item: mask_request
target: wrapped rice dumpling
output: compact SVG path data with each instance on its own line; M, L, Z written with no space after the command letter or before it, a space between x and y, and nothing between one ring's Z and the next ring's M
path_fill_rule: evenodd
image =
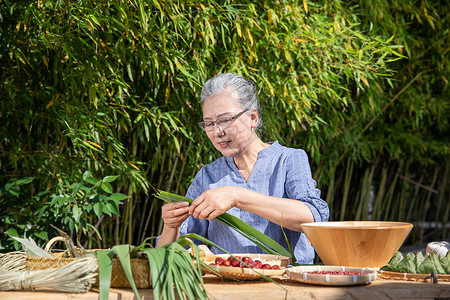
M397 272L406 273L416 273L415 259L415 255L412 253L408 253L407 257L406 255L396 266ZM409 255L409 254L413 254L411 255Z
M440 274L444 274L445 272L438 257L435 253L431 253L426 256L424 260L421 264L417 269L418 273L423 274L429 274L433 272Z
M390 260L387 265L382 267L381 269L385 271L396 271L396 267L399 262L403 259L403 256L401 252L397 251Z
M424 255L423 257L422 251L421 253L420 251L416 253L415 258L415 262L416 268L417 270L417 267L421 265L421 264L424 260Z

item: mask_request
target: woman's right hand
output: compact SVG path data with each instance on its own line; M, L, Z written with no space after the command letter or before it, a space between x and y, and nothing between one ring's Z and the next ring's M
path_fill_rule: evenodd
M189 202L176 202L174 203L167 203L162 206L162 217L165 226L172 228L179 228L184 221L190 216L189 209Z

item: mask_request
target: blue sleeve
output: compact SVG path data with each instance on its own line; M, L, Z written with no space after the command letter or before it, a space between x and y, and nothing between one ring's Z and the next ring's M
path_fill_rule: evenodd
M320 198L320 190L316 188L316 182L312 177L309 163L307 155L302 149L294 149L287 159L287 173L285 187L288 198L303 201L310 209L316 222L328 221L329 217L329 209L327 203Z

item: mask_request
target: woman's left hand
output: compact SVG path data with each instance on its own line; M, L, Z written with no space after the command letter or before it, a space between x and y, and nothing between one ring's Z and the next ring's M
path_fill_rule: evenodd
M208 190L203 192L200 196L196 198L190 206L189 212L196 218L202 219L211 220L220 215L224 213L230 209L236 206L236 201L245 190L244 188L229 186L224 186Z

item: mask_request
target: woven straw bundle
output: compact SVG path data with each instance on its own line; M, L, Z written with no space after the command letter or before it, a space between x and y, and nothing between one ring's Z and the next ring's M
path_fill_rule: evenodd
M69 237L55 237L46 244L45 252L51 253L52 257L39 257L29 256L24 252L13 252L5 254L0 254L0 290L34 289L43 287L61 291L76 292L84 292L90 289L91 286L99 286L99 280L97 272L98 264L94 252L105 250L101 249L87 250L78 248L74 246ZM146 257L130 258L132 275L137 288L151 288L151 283L149 262ZM112 263L112 270L110 286L120 288L132 288L118 258L113 258ZM58 241L64 241L68 249L64 251L51 251L53 246ZM78 284L71 285L76 280Z
M29 269L25 270L26 261L23 259L17 260L18 256L5 254L1 260L6 263L0 266L0 290L32 290L40 288L73 293L80 293L87 292L91 287L97 275L97 262L95 257L91 255L87 255L81 258L74 259L68 263L61 266L42 269Z
M56 255L56 257L46 258L48 257L26 257L26 269L29 270L45 270L44 269L61 267L79 259L80 258L71 258L61 257L61 255ZM149 263L147 258L131 258L130 260L133 278L137 288L150 288L151 286ZM113 258L111 281L111 287L120 288L131 288L131 286L118 258ZM97 275L92 286L99 286L99 280ZM102 250L100 249L96 251Z

